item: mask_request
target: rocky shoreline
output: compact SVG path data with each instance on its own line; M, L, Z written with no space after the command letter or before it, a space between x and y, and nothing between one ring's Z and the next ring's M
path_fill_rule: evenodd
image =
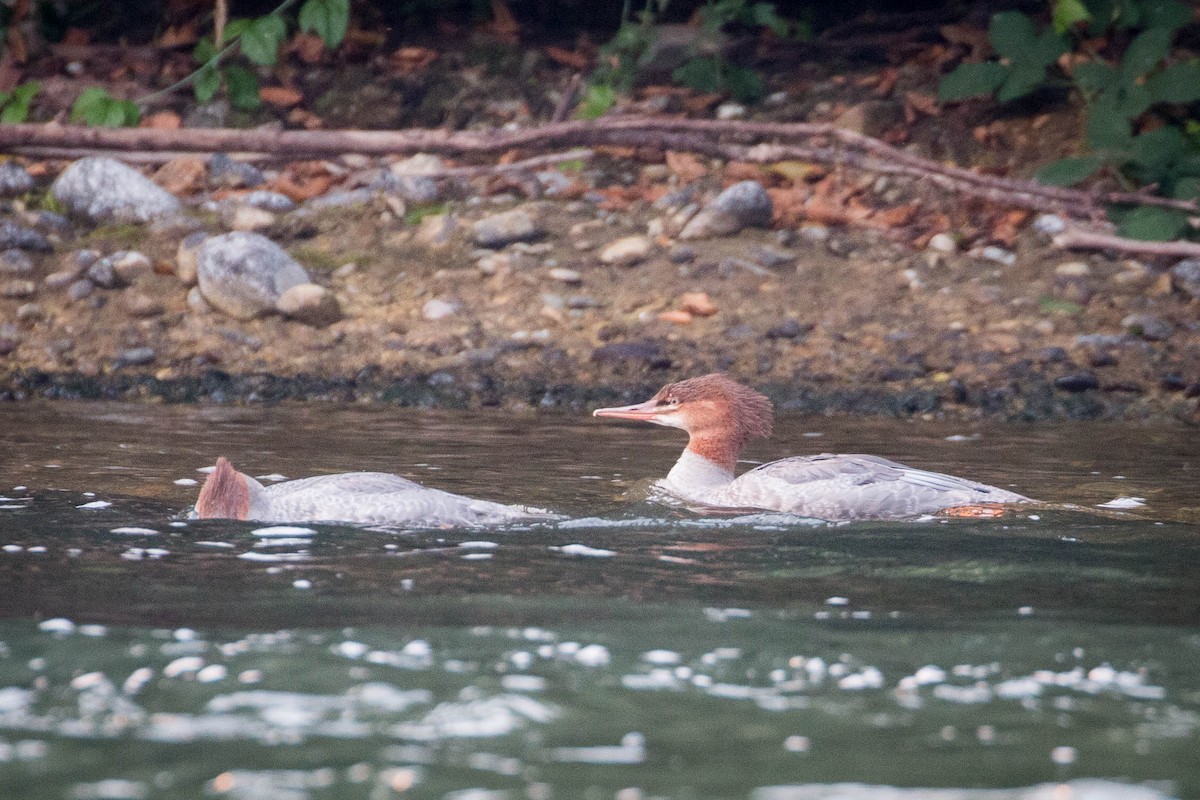
M675 157L664 164L623 159L508 178L513 192L488 181L441 180L442 161L425 155L383 164L354 156L307 167L329 187L304 201L267 188L295 179L219 157L168 163L152 177L107 159L86 158L65 167L48 187L11 160L0 169L0 192L9 198L0 228L0 400L52 398L234 403L318 400L454 407L582 407L640 396L666 381L719 369L765 390L784 411L1019 419L1116 418L1197 421L1200 392L1200 263L1158 264L1098 255L1068 258L1048 245L1057 218L1041 217L1020 228L1009 247L974 245L946 232L917 238L905 227L789 224L777 205L788 196L767 170L725 169ZM922 191L911 183L879 179L865 191L885 205Z

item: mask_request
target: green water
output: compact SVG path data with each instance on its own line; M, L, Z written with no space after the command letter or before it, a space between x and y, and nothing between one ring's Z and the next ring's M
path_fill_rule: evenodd
M0 798L450 798L454 800L716 798L767 800L936 798L1200 798L1200 531L1195 488L1200 442L1190 429L1099 425L1027 427L783 418L771 443L746 454L756 460L824 450L871 452L1013 488L1054 504L999 520L816 525L772 515L704 521L642 502L646 480L665 473L683 444L674 431L607 424L578 415L457 414L317 405L243 409L46 403L0 409ZM242 523L181 521L206 466L222 453L247 473L298 476L351 469L389 470L453 492L559 509L566 521L500 531L374 531L324 525L290 533ZM1088 510L1117 497L1143 497L1142 506L1103 514Z

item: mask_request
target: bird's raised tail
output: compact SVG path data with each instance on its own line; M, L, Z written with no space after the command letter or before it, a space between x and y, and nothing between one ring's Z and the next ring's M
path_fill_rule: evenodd
M249 515L251 496L249 483L246 477L234 469L231 463L225 457L219 457L214 469L208 476L203 486L195 506L195 513L200 519L214 518L246 520Z

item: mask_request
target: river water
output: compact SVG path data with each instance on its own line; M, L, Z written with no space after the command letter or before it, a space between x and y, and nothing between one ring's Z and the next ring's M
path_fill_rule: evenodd
M1001 519L823 525L775 515L703 520L644 502L648 480L666 473L683 444L680 433L558 414L455 413L317 404L267 408L32 403L0 407L0 797L108 800L151 798L451 798L455 800L712 798L897 800L898 798L1200 798L1200 437L1187 428L1100 424L1023 426L782 417L773 440L746 453L763 460L805 452L870 452L1016 489L1050 504ZM568 519L507 530L387 531L320 525L297 529L182 518L217 454L255 475L299 476L354 469L393 471L445 490L556 509Z

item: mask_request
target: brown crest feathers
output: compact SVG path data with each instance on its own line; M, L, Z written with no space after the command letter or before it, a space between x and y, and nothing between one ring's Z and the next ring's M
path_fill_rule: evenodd
M722 373L713 373L671 384L663 388L657 396L665 401L673 397L682 404L706 401L722 406L735 428L735 435L741 444L752 438L767 438L772 432L773 408L769 399L757 391L738 383Z
M245 477L235 470L231 463L223 457L219 457L216 466L207 478L198 498L195 509L198 517L203 518L245 519L249 516L250 500L250 489Z

